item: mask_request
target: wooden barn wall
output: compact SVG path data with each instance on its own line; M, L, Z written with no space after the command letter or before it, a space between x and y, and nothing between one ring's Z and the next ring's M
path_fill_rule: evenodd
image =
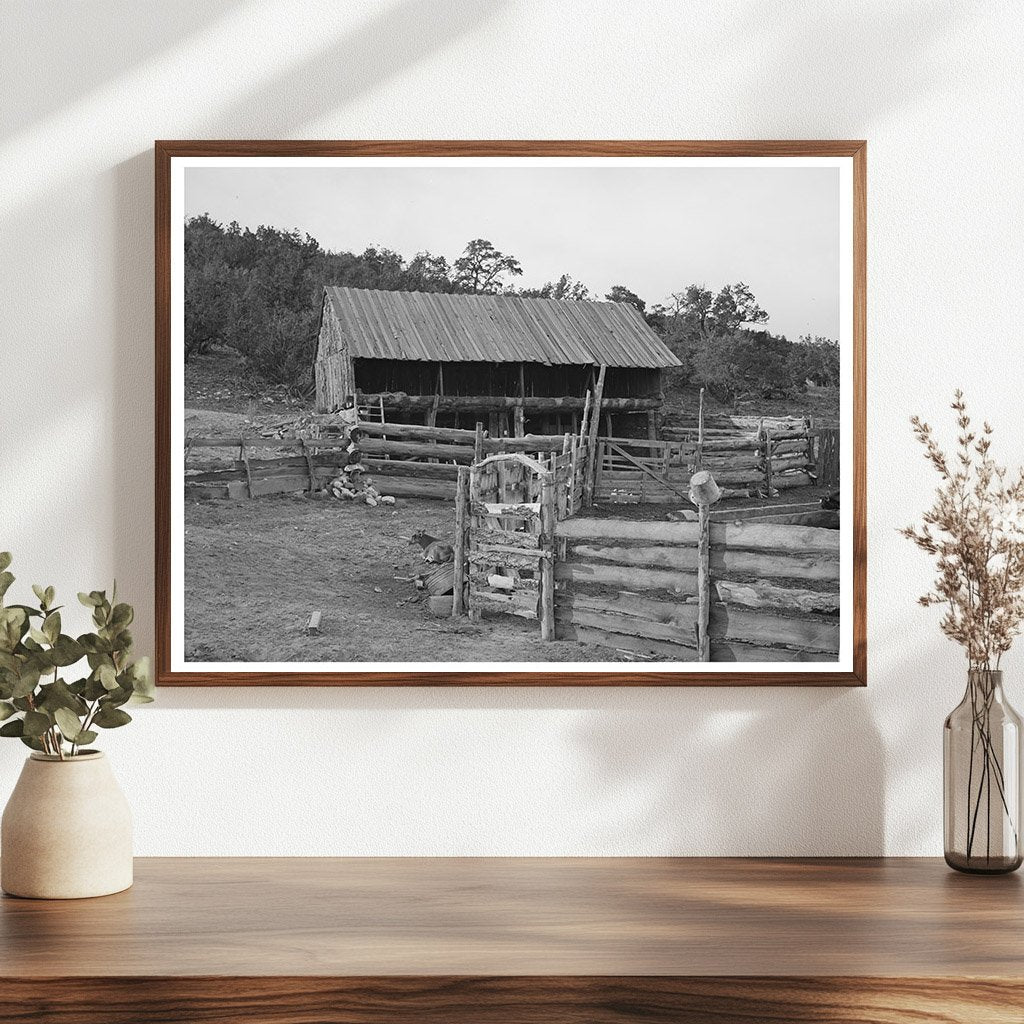
M347 341L340 329L336 319L325 310L318 339L317 354L314 370L316 389L316 411L321 412L332 411L342 405L346 397L354 392L352 362L349 355Z

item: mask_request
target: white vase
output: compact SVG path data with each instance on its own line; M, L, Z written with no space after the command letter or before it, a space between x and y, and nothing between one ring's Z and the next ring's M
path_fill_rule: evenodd
M103 753L94 750L61 760L54 756L34 752L25 763L0 823L0 887L10 895L46 899L69 899L107 895L129 889L133 880L132 822L129 806Z

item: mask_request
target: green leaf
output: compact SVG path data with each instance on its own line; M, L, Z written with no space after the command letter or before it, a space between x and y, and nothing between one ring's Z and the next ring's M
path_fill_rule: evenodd
M28 618L24 610L16 606L0 609L0 650L12 652L21 640L26 630Z
M80 603L87 607L94 607L100 602L95 591L89 594L79 592L77 596Z
M12 556L10 552L6 551L0 551L0 571L5 570L9 567L12 561Z
M131 716L120 708L111 706L104 704L97 713L93 719L93 723L100 728L109 729L116 728L127 724L132 721Z
M93 633L88 634L83 634L79 639L80 645L88 652L89 656L90 667L96 668L100 661L94 661L94 657L101 658L109 655L112 649L110 642L105 638Z
M39 737L46 733L52 724L49 715L36 711L30 711L25 714L24 721L24 735L31 737Z
M24 665L19 677L12 690L11 698L25 698L31 695L35 690L39 682L41 674L39 667L34 665Z
M111 664L101 664L96 671L96 676L106 690L111 691L117 689L119 685L115 670Z
M88 713L88 704L72 691L64 679L58 679L53 682L40 687L40 693L36 703L38 708L50 712L54 712L59 708L63 708L82 718Z
M20 738L22 743L36 751L45 752L45 748L39 738L29 737L22 735ZM0 729L0 733L2 733L2 729Z
M52 586L47 586L44 593L45 602L44 602L47 608L52 608L55 597L55 588Z
M47 595L48 590L52 591L52 588L45 588L37 584L32 584L32 590L39 601L41 607L45 608L48 606Z
M82 730L75 741L79 746L93 742L97 738L98 734L96 731L88 730Z
M2 599L15 579L15 578L10 572L4 571L0 571L0 599Z
M98 678L94 675L90 675L86 681L82 696L89 701L94 701L106 695L107 691Z
M110 624L117 628L123 628L131 624L134 618L134 611L131 605L124 603L120 603L114 606L111 615Z
M0 721L4 721L16 713L17 710L14 705L6 701L0 701Z
M83 732L81 719L75 713L65 707L58 707L54 713L55 721L63 736L71 742L79 742L79 736Z
M35 627L30 627L29 632L30 637L36 644L45 645L50 643L49 637L43 632Z
M20 718L7 722L0 727L0 737L20 737L24 735L24 721Z
M62 634L58 637L51 653L53 664L59 667L66 667L74 664L83 658L86 653L80 644L70 636Z
M51 644L55 643L61 632L61 617L58 611L53 611L44 619L41 630Z

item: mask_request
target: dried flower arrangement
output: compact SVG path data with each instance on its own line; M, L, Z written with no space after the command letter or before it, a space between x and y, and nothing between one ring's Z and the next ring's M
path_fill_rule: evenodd
M992 428L986 421L980 432L974 429L962 393L958 388L951 406L957 417L958 439L952 457L940 448L929 425L916 416L910 421L941 481L932 507L923 514L921 527L908 526L900 532L937 560L938 575L931 590L919 598L919 604L944 608L940 625L944 634L964 647L968 663L968 686L963 703L948 717L944 734L946 791L946 859L954 868L975 871L1013 870L1021 863L1017 822L1020 812L1017 794L1019 719L1002 703L1000 659L1011 647L1024 622L1024 469L1012 476L990 456Z
M961 390L957 390L951 408L956 412L959 435L955 456L947 456L935 441L930 425L915 416L911 420L914 432L942 480L932 508L924 513L922 527L909 526L900 531L921 549L937 558L938 575L933 589L918 599L923 606L941 605L946 609L940 624L942 631L965 648L970 669L986 671L998 670L1002 654L1009 650L1024 621L1024 468L1009 482L1006 468L996 464L990 455L992 428L986 421L980 434L973 430Z

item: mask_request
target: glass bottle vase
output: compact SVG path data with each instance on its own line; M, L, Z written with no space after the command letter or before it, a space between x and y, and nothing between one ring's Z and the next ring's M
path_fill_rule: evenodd
M971 669L964 698L944 722L944 846L946 863L954 869L974 873L1004 873L1016 870L1022 863L1021 834L1021 718L1005 700L1001 670Z

